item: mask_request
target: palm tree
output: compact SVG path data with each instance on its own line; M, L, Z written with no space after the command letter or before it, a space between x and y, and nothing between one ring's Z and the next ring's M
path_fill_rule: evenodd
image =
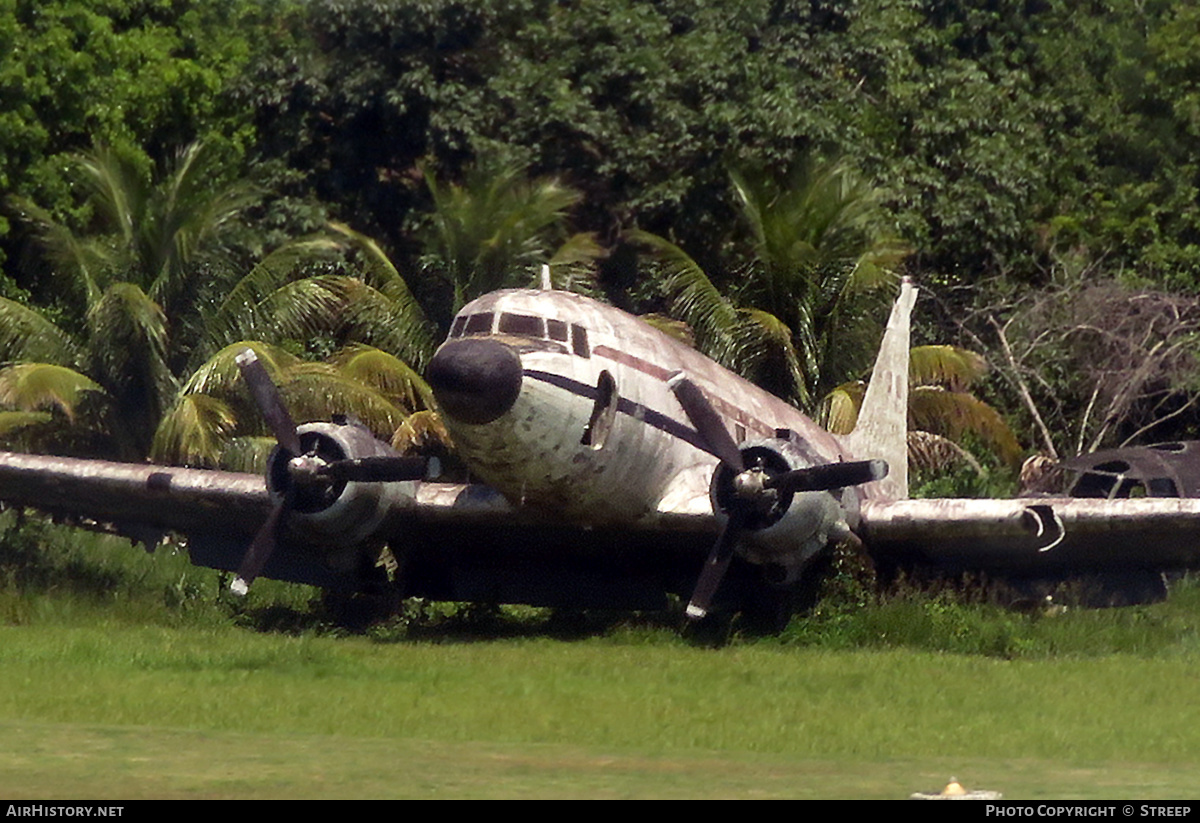
M54 405L70 419L85 394L102 394L98 425L108 434L108 450L127 459L145 456L156 424L177 388L177 374L201 330L191 310L204 291L232 268L229 241L246 208L257 199L253 189L241 183L215 188L202 161L203 145L193 144L179 153L170 169L156 182L148 181L131 161L102 146L77 158L95 231L76 232L27 200L12 198L9 204L32 226L46 266L46 276L60 303L61 323L50 320L50 312L0 298L0 376L0 401L15 411L30 412Z
M442 182L427 163L420 168L434 204L427 222L417 233L424 249L422 260L424 270L449 283L453 291L452 315L472 298L503 287L534 285L541 264L549 262L553 268L585 265L601 253L593 235L579 234L568 237L565 229L569 210L582 199L580 193L552 178L530 179L521 166L485 156L467 171L461 184Z
M1020 464L1022 450L1014 435L997 411L971 393L971 387L986 371L985 361L978 354L951 346L937 345L915 347L911 350L909 376L909 461L914 467L930 471L944 470L949 464L962 459L982 474L981 464L960 444L967 437L981 441L1006 467L1015 468ZM859 380L842 384L826 395L821 405L818 421L834 434L847 434L854 429L866 388L865 381Z
M234 358L247 347L253 350L278 387L285 402L297 420L329 419L334 413L350 415L364 424L379 438L389 440L415 412L432 406L432 393L419 375L392 354L366 345L345 346L324 362L306 361L280 347L255 340L243 340L225 346L191 374L182 387L175 404L156 429L151 456L156 461L248 471L260 471L274 443L245 388Z
M405 446L415 425L434 438L440 430L430 392L419 373L435 349L438 333L403 276L374 241L344 225L331 222L320 234L289 243L272 253L231 288L205 318L209 346L196 348L210 359L195 363L172 408L164 417L153 442L155 459L240 469L259 465L272 444L243 393L233 358L244 347L253 347L299 419L328 417L332 411L353 414L382 438ZM577 194L553 180L529 180L519 168L484 162L469 171L462 184L441 183L430 170L423 170L435 207L420 235L425 247L420 266L453 286L453 312L475 296L506 285L533 285L536 267L565 233L566 210L578 200ZM586 284L589 264L601 252L591 235L573 235L549 260L560 280L573 276ZM321 340L329 353L322 363L309 363L273 342Z
M436 346L436 332L397 269L374 241L342 224L329 223L321 233L286 244L268 256L237 282L204 318L208 337L195 351L208 358L192 364L171 409L164 416L154 436L152 458L162 461L248 470L260 468L273 443L246 392L233 358L245 348L254 349L297 419L329 419L334 413L354 416L385 441L415 412L432 408L432 392L419 374ZM313 347L329 351L322 361L312 362Z
M154 458L203 465L251 466L270 444L255 411L248 407L231 358L244 347L254 348L270 364L300 416L328 417L333 410L355 414L388 438L410 410L427 405L428 388L394 353L419 366L433 352L434 335L403 280L376 243L344 226L331 224L323 234L284 245L238 279L228 240L256 194L244 184L211 188L201 161L203 148L195 144L181 151L174 166L158 182L148 182L131 163L103 147L79 158L96 230L76 233L28 201L12 202L35 230L51 283L59 289L70 322L52 322L49 311L0 299L0 405L7 410L0 421L10 439L31 446L52 418L90 428L89 449L125 459ZM324 363L303 363L304 342L316 339L335 350L350 341L386 349L371 357L365 349L344 352ZM78 425L67 436L78 446Z
M245 186L205 191L198 178L200 147L184 150L172 172L152 186L113 153L102 148L80 158L101 231L78 235L26 201L19 208L35 228L51 272L83 306L88 323L65 330L35 309L12 301L0 301L0 361L11 365L0 373L0 403L24 414L0 419L0 427L45 425L48 413L70 418L89 394L102 395L104 416L96 425L112 433L116 452L125 459L146 457L190 464L248 467L260 462L271 442L245 395L232 358L244 347L254 348L299 418L327 417L334 411L353 414L387 440L413 412L430 409L430 392L418 374L436 347L437 331L398 270L373 240L335 222L318 234L284 244L238 279L223 262L224 232L252 199ZM455 310L472 297L501 286L533 284L538 264L564 236L566 212L579 195L553 180L529 180L514 167L483 163L470 172L462 185L444 184L426 174L435 207L425 234L423 265L453 285ZM600 249L591 235L574 235L550 259L557 279L583 284ZM52 392L34 392L20 370L36 363L62 383Z
M659 279L672 305L672 312L696 329L699 345L719 361L808 407L822 388L853 369L858 356L869 356L863 298L889 284L909 248L888 232L879 192L867 184L845 160L818 162L805 159L780 180L761 169L734 169L729 175L747 232L739 262L730 267L730 297L724 294L692 258L665 239L635 231L631 239L652 249L660 264Z

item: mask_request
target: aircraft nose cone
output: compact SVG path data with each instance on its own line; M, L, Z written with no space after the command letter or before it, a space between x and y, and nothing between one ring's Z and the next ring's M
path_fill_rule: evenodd
M522 367L519 357L512 349L496 341L485 339L462 339L448 342L441 347L428 366L427 379L443 412L457 421L473 424L485 424L497 419L511 408L519 395L522 379Z

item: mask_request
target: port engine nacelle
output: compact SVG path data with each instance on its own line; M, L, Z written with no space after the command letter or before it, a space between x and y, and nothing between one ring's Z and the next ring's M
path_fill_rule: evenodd
M415 486L412 481L392 482L371 482L321 474L318 468L342 461L370 458L397 458L400 454L375 438L369 430L357 422L336 419L333 423L318 422L302 425L297 428L303 455L296 457L278 447L272 452L267 465L267 483L270 494L281 499L291 494L291 502L288 531L291 536L304 543L319 547L342 548L363 542L377 532L390 513L414 503Z

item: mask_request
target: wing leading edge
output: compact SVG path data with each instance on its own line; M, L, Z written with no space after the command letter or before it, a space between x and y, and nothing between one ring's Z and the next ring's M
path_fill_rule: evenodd
M0 452L0 500L10 505L31 507L56 515L88 517L100 521L196 534L248 539L262 523L271 505L263 477L259 475L105 461Z

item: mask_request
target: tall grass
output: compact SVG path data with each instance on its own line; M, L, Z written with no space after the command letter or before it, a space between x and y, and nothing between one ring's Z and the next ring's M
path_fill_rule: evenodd
M736 622L729 643L832 650L901 649L1013 659L1124 654L1167 657L1200 653L1200 584L1193 577L1175 581L1167 603L1114 609L1069 608L1064 612L1016 612L981 600L977 589L947 586L934 591L900 583L881 593L849 556L839 555L813 610L795 617L779 636L757 637L740 631ZM92 625L97 622L206 628L240 627L251 630L345 636L322 607L317 589L260 579L246 600L229 595L224 574L190 565L183 547L169 544L150 554L124 540L7 512L0 514L0 625ZM461 641L527 637L596 638L622 645L687 645L678 630L684 621L679 613L636 615L595 613L566 615L543 609L429 603L413 599L396 618L368 629L367 637L376 643Z
M206 625L253 624L265 614L282 609L308 611L317 593L309 588L262 580L251 598L243 601L227 593L227 575L191 565L184 545L171 539L151 552L123 537L59 524L41 516L7 511L0 513L0 624L21 625L53 623L86 625L97 620L156 625Z

